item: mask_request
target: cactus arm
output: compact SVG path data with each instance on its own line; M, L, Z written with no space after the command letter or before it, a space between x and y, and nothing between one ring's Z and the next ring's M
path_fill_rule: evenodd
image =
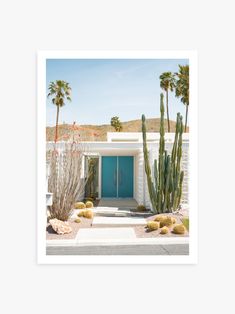
M164 197L163 210L162 208L163 213L165 213L167 209L167 204L169 197L169 188L171 172L171 164L170 155L168 155L167 158L166 175L166 180L164 192ZM168 209L169 211L169 208Z
M145 167L145 171L147 179L147 182L150 200L151 201L154 212L157 212L156 196L156 192L154 188L154 185L152 180L150 164L149 159L149 155L147 147L146 134L146 126L145 117L146 116L142 115L142 126L143 144L144 161Z
M155 185L155 189L157 192L158 188L158 172L157 161L155 158L154 163L154 173Z
M163 195L164 175L164 163L165 145L165 141L164 137L165 133L164 126L164 110L163 95L161 92L160 99L160 110L161 114L160 123L160 132L159 151L159 168L158 166L159 172L159 179L158 198L158 211L161 212L162 212L162 206L163 202L162 201Z
M177 199L177 208L179 208L180 203L182 195L182 187L184 175L184 171L181 171L180 178L179 187L179 191Z

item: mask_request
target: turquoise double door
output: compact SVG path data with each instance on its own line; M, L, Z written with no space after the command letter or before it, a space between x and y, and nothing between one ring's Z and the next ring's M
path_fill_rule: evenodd
M102 156L102 197L119 198L133 198L133 156Z

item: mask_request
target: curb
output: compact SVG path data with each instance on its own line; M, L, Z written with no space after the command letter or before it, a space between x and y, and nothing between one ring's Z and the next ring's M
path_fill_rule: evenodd
M169 237L167 238L148 238L126 239L99 239L91 241L89 240L85 240L79 241L75 239L63 240L48 240L46 241L46 245L47 247L56 246L94 246L101 245L99 246L111 245L115 246L116 245L172 245L185 244L189 244L189 237Z

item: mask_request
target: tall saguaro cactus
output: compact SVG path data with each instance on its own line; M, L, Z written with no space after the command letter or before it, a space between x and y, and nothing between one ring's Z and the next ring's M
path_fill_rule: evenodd
M182 141L183 127L182 116L178 112L176 123L175 137L171 155L165 149L164 110L163 93L160 94L160 110L161 114L160 125L160 135L158 159L154 159L153 172L153 176L152 174L146 137L146 125L145 116L142 114L142 124L143 146L145 169L150 199L154 213L160 213L176 211L180 204L182 193L182 188L184 173L181 169L182 147Z

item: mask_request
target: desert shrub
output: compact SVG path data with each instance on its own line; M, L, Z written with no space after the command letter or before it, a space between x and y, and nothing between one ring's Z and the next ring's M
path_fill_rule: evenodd
M173 224L172 217L168 216L166 218L161 220L160 222L160 226L161 228L165 226L169 227L173 225L171 224Z
M85 205L86 205L86 208L92 208L93 206L93 202L91 201L87 201Z
M168 227L166 226L165 226L161 228L160 234L167 234L169 231Z
M137 210L140 211L146 211L147 210L145 206L141 204L137 206Z
M75 209L85 209L86 207L86 205L82 202L76 202L74 206Z
M83 149L80 144L71 143L66 145L64 150L57 150L57 144L55 143L54 149L48 155L48 192L53 193L53 201L52 206L49 206L50 215L51 219L56 218L60 220L65 221L70 217L76 200L81 198L84 192L85 182L81 177L82 173L82 167Z
M82 219L78 218L74 220L74 222L79 223L82 221L80 220Z
M183 219L182 217L182 222L186 229L189 231L189 217L184 217Z
M186 229L184 225L182 224L178 224L176 225L175 225L172 232L176 234L184 234L186 231Z
M157 230L159 227L159 222L153 221L149 221L147 224L147 226L148 230L153 231L153 230Z

